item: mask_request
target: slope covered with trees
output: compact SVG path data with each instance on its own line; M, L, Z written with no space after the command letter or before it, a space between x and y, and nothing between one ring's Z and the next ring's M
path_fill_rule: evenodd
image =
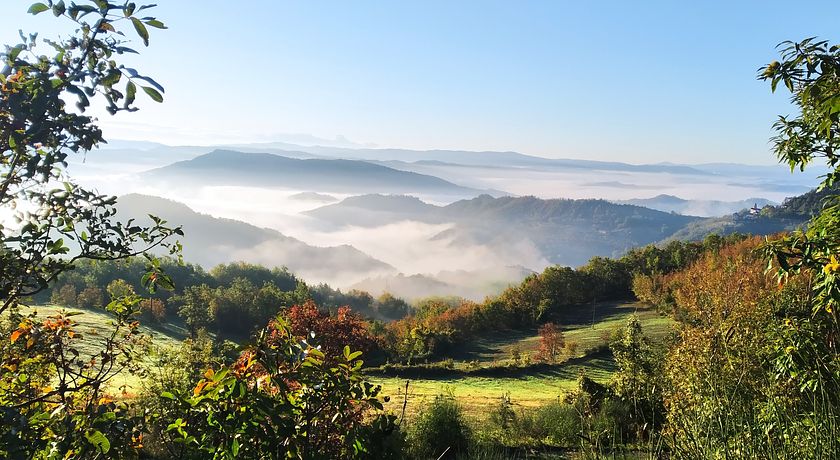
M473 199L458 201L443 207L426 204L415 198L403 196L368 195L352 198L307 212L311 216L340 225L356 225L369 227L402 220L411 220L430 223L454 222L455 226L437 237L451 239L453 244L481 244L499 248L515 248L530 242L551 263L574 266L581 265L594 256L618 257L629 249L664 239L698 218L666 213L637 206L613 204L604 200L578 200L556 199L546 200L533 197L494 197L482 195Z

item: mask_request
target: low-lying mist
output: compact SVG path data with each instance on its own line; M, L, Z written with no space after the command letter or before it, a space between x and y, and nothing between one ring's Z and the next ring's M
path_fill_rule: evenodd
M501 227L497 229L508 237L492 238L493 229L486 229L485 238L471 238L469 233L458 232L455 223L442 218L431 222L390 218L382 225L357 226L328 222L303 213L346 198L348 194L325 193L325 184L313 183L309 190L246 186L190 185L175 180L168 182L149 182L141 172L207 153L212 147L170 147L148 151L95 151L83 162L75 160L69 169L75 180L109 194L122 195L136 193L167 198L187 205L191 210L219 218L233 219L280 232L307 245L328 248L312 261L312 252L299 243L287 244L276 239L225 248L223 241L213 247L190 248L190 252L202 265L239 259L271 266L289 265L309 283L325 282L337 288L364 287L372 291L391 290L410 298L423 293L477 298L493 293L531 272L540 270L558 260L556 248L547 251L544 240L537 245L527 237L513 237ZM404 161L394 158L379 163L390 167L441 178L477 190L494 190L493 194L532 195L542 198L601 198L615 201L669 194L687 199L736 200L762 196L780 203L785 198L808 190L806 178L787 176L780 168L733 165L703 165L687 168L660 165L634 170L635 166L620 167L604 164L603 168L559 165L510 167L505 166L453 164L437 161ZM458 199L432 195L412 194L429 204L445 205ZM370 264L359 263L359 251L380 262L376 268L362 269ZM356 268L348 270L342 257L356 257ZM700 214L710 208L686 207ZM371 183L369 193L378 193L375 181ZM184 244L191 244L188 233ZM170 222L178 224L176 215Z

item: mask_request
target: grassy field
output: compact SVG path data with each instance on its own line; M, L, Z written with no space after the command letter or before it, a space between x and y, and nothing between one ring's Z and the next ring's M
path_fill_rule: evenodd
M659 338L667 334L673 324L672 320L659 314L649 306L639 303L601 303L593 307L585 306L565 321L557 320L557 324L561 325L567 343L572 342L578 343L576 356L583 356L590 350L606 343L613 332L623 327L630 315L635 314L641 322L645 333L654 338ZM533 355L538 351L540 338L536 328L524 331L501 331L490 336L480 338L469 344L451 358L461 361L477 361L482 364L508 364L511 360L514 348L524 355Z
M386 407L400 414L405 402L407 416L411 417L438 394L449 394L455 396L471 416L481 418L488 408L497 403L503 395L508 395L513 405L521 408L538 406L561 397L565 393L575 387L579 374L584 371L588 377L600 382L608 381L615 367L608 352L592 352L603 348L614 331L624 326L629 316L635 314L641 321L645 334L655 339L663 338L671 329L673 321L638 303L608 303L595 305L594 323L592 321L592 308L587 308L586 314L572 320L577 324L563 324L564 334L567 342L574 341L579 345L571 363L554 366L548 371L541 371L523 375L510 376L412 379L408 381L407 399L406 394L406 379L393 377L372 377L373 382L382 385L384 393L392 398ZM539 335L535 329L527 331L500 331L492 336L484 337L471 343L452 358L457 360L454 367L476 366L513 365L512 350L518 349L522 356L532 356L539 347ZM587 315L589 322L581 321Z
M372 377L373 382L382 385L384 394L391 398L385 407L399 414L405 402L407 416L415 414L429 401L439 394L450 394L458 399L468 414L479 416L487 408L497 403L503 395L508 395L513 405L519 407L535 407L556 399L575 387L579 372L585 371L587 376L602 382L608 380L614 369L613 361L605 356L593 356L580 363L569 365L559 365L550 371L514 377L468 377L452 379L415 379L409 380L392 377ZM406 382L409 382L406 399Z
M42 319L62 313L75 312L82 313L71 317L76 322L75 331L83 336L77 347L82 357L91 357L99 353L105 340L104 334L112 329L113 317L103 309L65 308L52 305L39 305L37 306L21 306L21 314L27 315L34 311ZM140 332L148 338L147 342L155 348L178 347L187 334L186 329L171 323L165 323L153 328L146 325L140 326ZM116 391L124 386L128 393L136 392L141 386L140 378L127 372L117 376L109 382L111 388Z
M575 386L581 372L597 381L606 382L615 368L608 352L592 352L605 344L611 334L624 325L631 314L636 314L641 321L646 334L655 338L664 336L671 329L671 320L640 304L630 303L614 303L595 305L595 321L592 323L592 309L588 308L577 319L576 324L562 324L566 341L579 344L572 362L532 372L520 372L512 376L411 379L406 397L406 379L394 377L371 377L373 382L383 385L383 394L391 396L387 407L399 414L405 401L407 416L413 415L438 394L452 394L463 404L468 413L479 418L488 407L497 403L507 393L515 406L524 408L538 406L560 397ZM539 336L535 329L524 331L501 331L470 343L455 356L455 367L480 366L503 366L512 364L512 351L517 348L522 356L533 356L539 345ZM112 319L105 311L76 308L66 309L56 306L22 307L22 313L27 314L34 310L43 318L64 311L75 311L83 313L72 318L78 323L76 330L84 335L79 348L83 355L91 356L98 353ZM155 327L141 326L141 331L155 347L177 347L186 336L186 331L177 325L169 323ZM139 390L141 383L137 376L126 374L117 376L110 384L115 389L125 386L129 392Z

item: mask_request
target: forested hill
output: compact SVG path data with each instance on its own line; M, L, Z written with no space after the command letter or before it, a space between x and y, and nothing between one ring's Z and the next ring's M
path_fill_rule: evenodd
M450 204L441 210L442 215L452 218L477 221L490 220L500 222L523 223L562 224L576 223L590 225L595 229L608 231L617 229L646 232L650 231L658 233L672 231L697 218L662 212L634 205L615 204L601 199L542 199L531 196L494 198L488 195L482 195L470 200L463 200Z
M433 176L398 170L384 166L356 160L326 159L300 159L265 153L251 153L228 150L216 150L189 160L181 161L142 173L145 178L151 180L193 183L205 185L239 185L273 187L341 193L368 193L372 187L387 193L421 193L460 196L474 196L480 191L457 185Z
M667 212L673 212L685 215L712 217L722 216L750 208L754 206L762 207L777 204L763 198L751 198L735 201L684 199L673 195L661 194L654 197L642 199L616 200L611 201L622 204L631 204Z
M119 198L120 219L131 218L143 220L147 214L155 215L183 227L185 234L183 238L185 259L209 268L218 264L240 260L271 266L285 266L294 272L309 279L333 279L352 275L352 279L361 279L367 276L393 272L394 268L348 245L329 247L312 246L271 229L260 228L240 221L215 217L198 213L181 203L162 198L130 193Z
M603 200L540 199L533 197L494 197L482 195L473 199L458 201L446 206L434 206L407 196L366 195L352 198L308 212L309 215L338 225L376 226L400 220L413 220L429 223L453 223L453 227L436 237L451 240L452 244L480 244L489 246L499 251L512 250L535 250L550 263L576 266L584 263L592 256L619 256L632 247L642 246L665 238L698 218L662 212L637 206L616 204Z
M757 215L752 215L748 209L727 216L699 220L689 223L682 229L667 238L666 241L679 240L693 241L702 239L708 235L713 234L725 235L737 232L746 234L763 235L792 230L802 226L822 209L827 196L838 193L836 189L827 189L819 192L815 189L798 196L788 198L779 206L764 206Z

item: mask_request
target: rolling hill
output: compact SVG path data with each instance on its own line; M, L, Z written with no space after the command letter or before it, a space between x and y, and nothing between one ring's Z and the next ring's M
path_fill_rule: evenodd
M341 280L348 281L359 280L367 276L375 276L394 272L394 268L348 245L325 247L313 246L270 229L260 228L237 220L218 218L209 215L197 213L182 203L158 197L134 194L119 197L119 215L120 219L133 218L141 220L148 214L155 215L183 228L185 235L181 240L184 244L183 252L185 259L208 268L220 263L243 261L271 266L285 266L308 281Z
M472 199L458 201L446 206L431 205L412 197L379 195L368 195L351 198L307 212L310 216L339 225L351 225L373 227L398 220L413 220L426 223L454 223L453 227L434 237L447 240L453 245L482 244L501 251L534 246L550 263L576 266L582 264L594 255L609 256L619 255L628 249L664 239L698 218L666 213L637 206L616 204L601 200L576 200L558 199L546 200L533 197L494 197L483 195Z
M616 203L637 205L666 212L674 212L679 214L706 217L721 216L733 213L756 206L761 207L777 204L769 200L762 198L749 198L744 200L734 201L702 200L693 200L683 199L673 195L661 194L651 198L641 199L615 200Z
M748 209L722 217L698 220L690 223L664 240L666 241L677 240L686 240L690 241L703 239L707 235L715 233L723 235L737 232L758 235L767 235L784 231L789 231L803 226L822 208L825 198L838 192L835 190L812 190L804 194L786 199L781 205L775 206L769 205L763 207L758 215L751 215Z
M460 186L433 176L398 170L384 166L356 160L334 159L299 159L267 153L256 153L227 150L215 150L209 153L144 172L142 176L147 180L205 185L236 185L303 190L333 193L367 193L373 190L389 193L416 193L455 196L476 196L480 190Z

